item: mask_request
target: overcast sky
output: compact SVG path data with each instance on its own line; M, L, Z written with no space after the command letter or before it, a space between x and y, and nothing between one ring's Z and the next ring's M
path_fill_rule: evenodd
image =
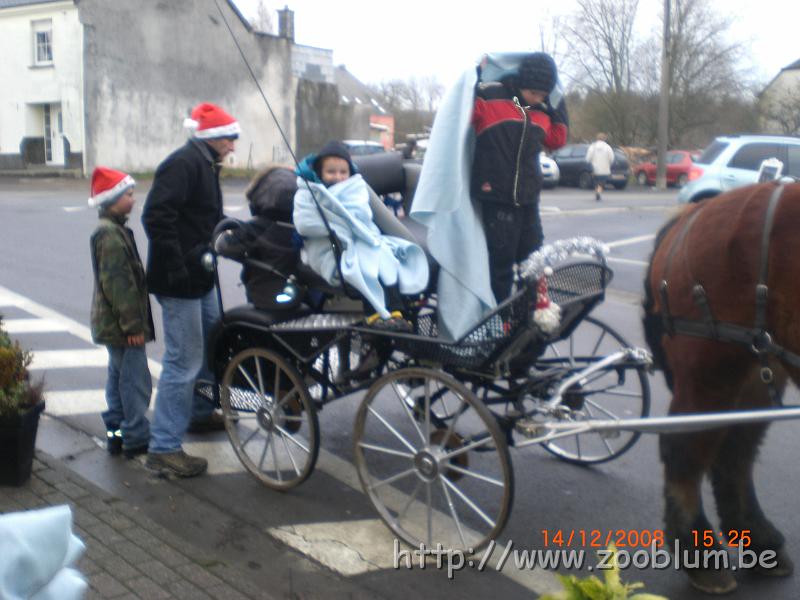
M433 0L398 0L391 2L376 0L263 0L270 10L288 5L295 13L295 38L297 43L332 49L335 64L344 64L351 73L366 83L392 79L435 75L444 85L449 85L484 52L539 49L538 37L541 23L548 24L554 15L563 14L574 8L574 0L495 0L450 2ZM712 0L718 11L732 15L737 19L731 33L737 40L745 42L751 49L753 75L762 82L768 82L784 67L800 59L797 29L800 24L800 3L795 0ZM640 0L637 29L645 33L659 26L660 0ZM245 15L253 15L259 0L235 0Z

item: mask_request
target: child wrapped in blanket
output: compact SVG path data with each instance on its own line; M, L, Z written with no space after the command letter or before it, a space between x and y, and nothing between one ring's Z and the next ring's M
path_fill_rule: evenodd
M303 257L306 263L332 285L340 285L340 276L362 295L372 314L365 320L372 327L409 332L413 327L404 317L402 296L421 293L427 286L429 273L427 259L421 247L404 239L383 234L374 222L370 207L368 186L357 170L345 145L335 141L327 143L318 153L308 155L297 168L298 190L295 195L293 220L297 230L304 239ZM326 222L341 243L341 259L337 266Z

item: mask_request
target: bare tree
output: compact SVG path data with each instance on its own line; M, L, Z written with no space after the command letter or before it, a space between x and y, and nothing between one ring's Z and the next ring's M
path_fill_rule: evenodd
M671 0L670 33L670 91L669 140L671 145L686 145L719 133L723 122L729 127L740 130L752 126L752 120L748 118L738 126L729 117L742 114L738 109L723 115L724 106L737 107L743 103L753 105L754 98L748 87L748 74L741 66L744 62L746 43L742 41L730 41L729 33L734 18L716 13L708 0ZM655 33L642 44L636 65L639 88L646 97L658 96L660 61L657 57L660 50L660 33Z
M568 62L574 82L596 99L600 106L595 106L593 113L598 117L597 129L608 131L616 144L627 145L634 141L641 126L641 118L636 112L637 98L635 94L632 55L635 46L634 27L638 6L638 0L577 0L578 9L563 23L564 39L569 51Z
M371 90L383 100L383 104L393 112L400 110L421 111L429 112L435 110L444 93L444 87L435 76L427 76L419 78L413 77L406 80L393 79L370 85Z
M250 23L254 30L263 33L275 33L274 25L271 11L268 9L263 0L259 0L256 11L256 15L250 19Z
M632 79L631 56L634 40L634 26L639 0L577 0L578 9L564 24L565 40L570 51L570 60L577 66L575 76L578 82L588 89L598 92L612 92L618 94L624 94L631 90Z

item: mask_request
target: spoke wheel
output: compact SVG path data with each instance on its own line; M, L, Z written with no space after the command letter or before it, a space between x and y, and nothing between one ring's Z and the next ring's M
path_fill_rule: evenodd
M646 369L637 366L621 367L611 366L570 387L563 396L562 404L571 409L570 419L577 421L592 419L625 419L647 417L650 409L650 391ZM543 368L563 367L565 371L565 377L629 345L621 335L599 320L587 316L569 337L549 345L536 366ZM624 431L605 431L584 433L556 439L542 444L546 450L566 461L581 464L597 464L615 459L631 448L639 438L640 433Z
M477 550L499 535L508 519L513 499L513 475L507 443L493 415L466 387L442 372L421 368L408 368L389 372L372 385L359 406L354 429L354 451L356 467L364 491L392 532L411 546L427 545L430 549L440 543L445 549Z
M234 450L245 468L268 487L278 490L287 490L301 484L312 472L319 452L319 428L317 414L306 387L296 369L277 353L259 348L249 348L234 356L226 367L220 388L220 399L228 435Z

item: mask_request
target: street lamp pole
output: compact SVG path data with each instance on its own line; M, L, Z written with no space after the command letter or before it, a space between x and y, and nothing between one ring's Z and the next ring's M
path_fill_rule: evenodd
M664 0L664 11L662 45L661 76L661 86L660 90L658 124L656 184L657 188L661 190L666 189L666 154L668 146L669 102L670 74L670 0Z

